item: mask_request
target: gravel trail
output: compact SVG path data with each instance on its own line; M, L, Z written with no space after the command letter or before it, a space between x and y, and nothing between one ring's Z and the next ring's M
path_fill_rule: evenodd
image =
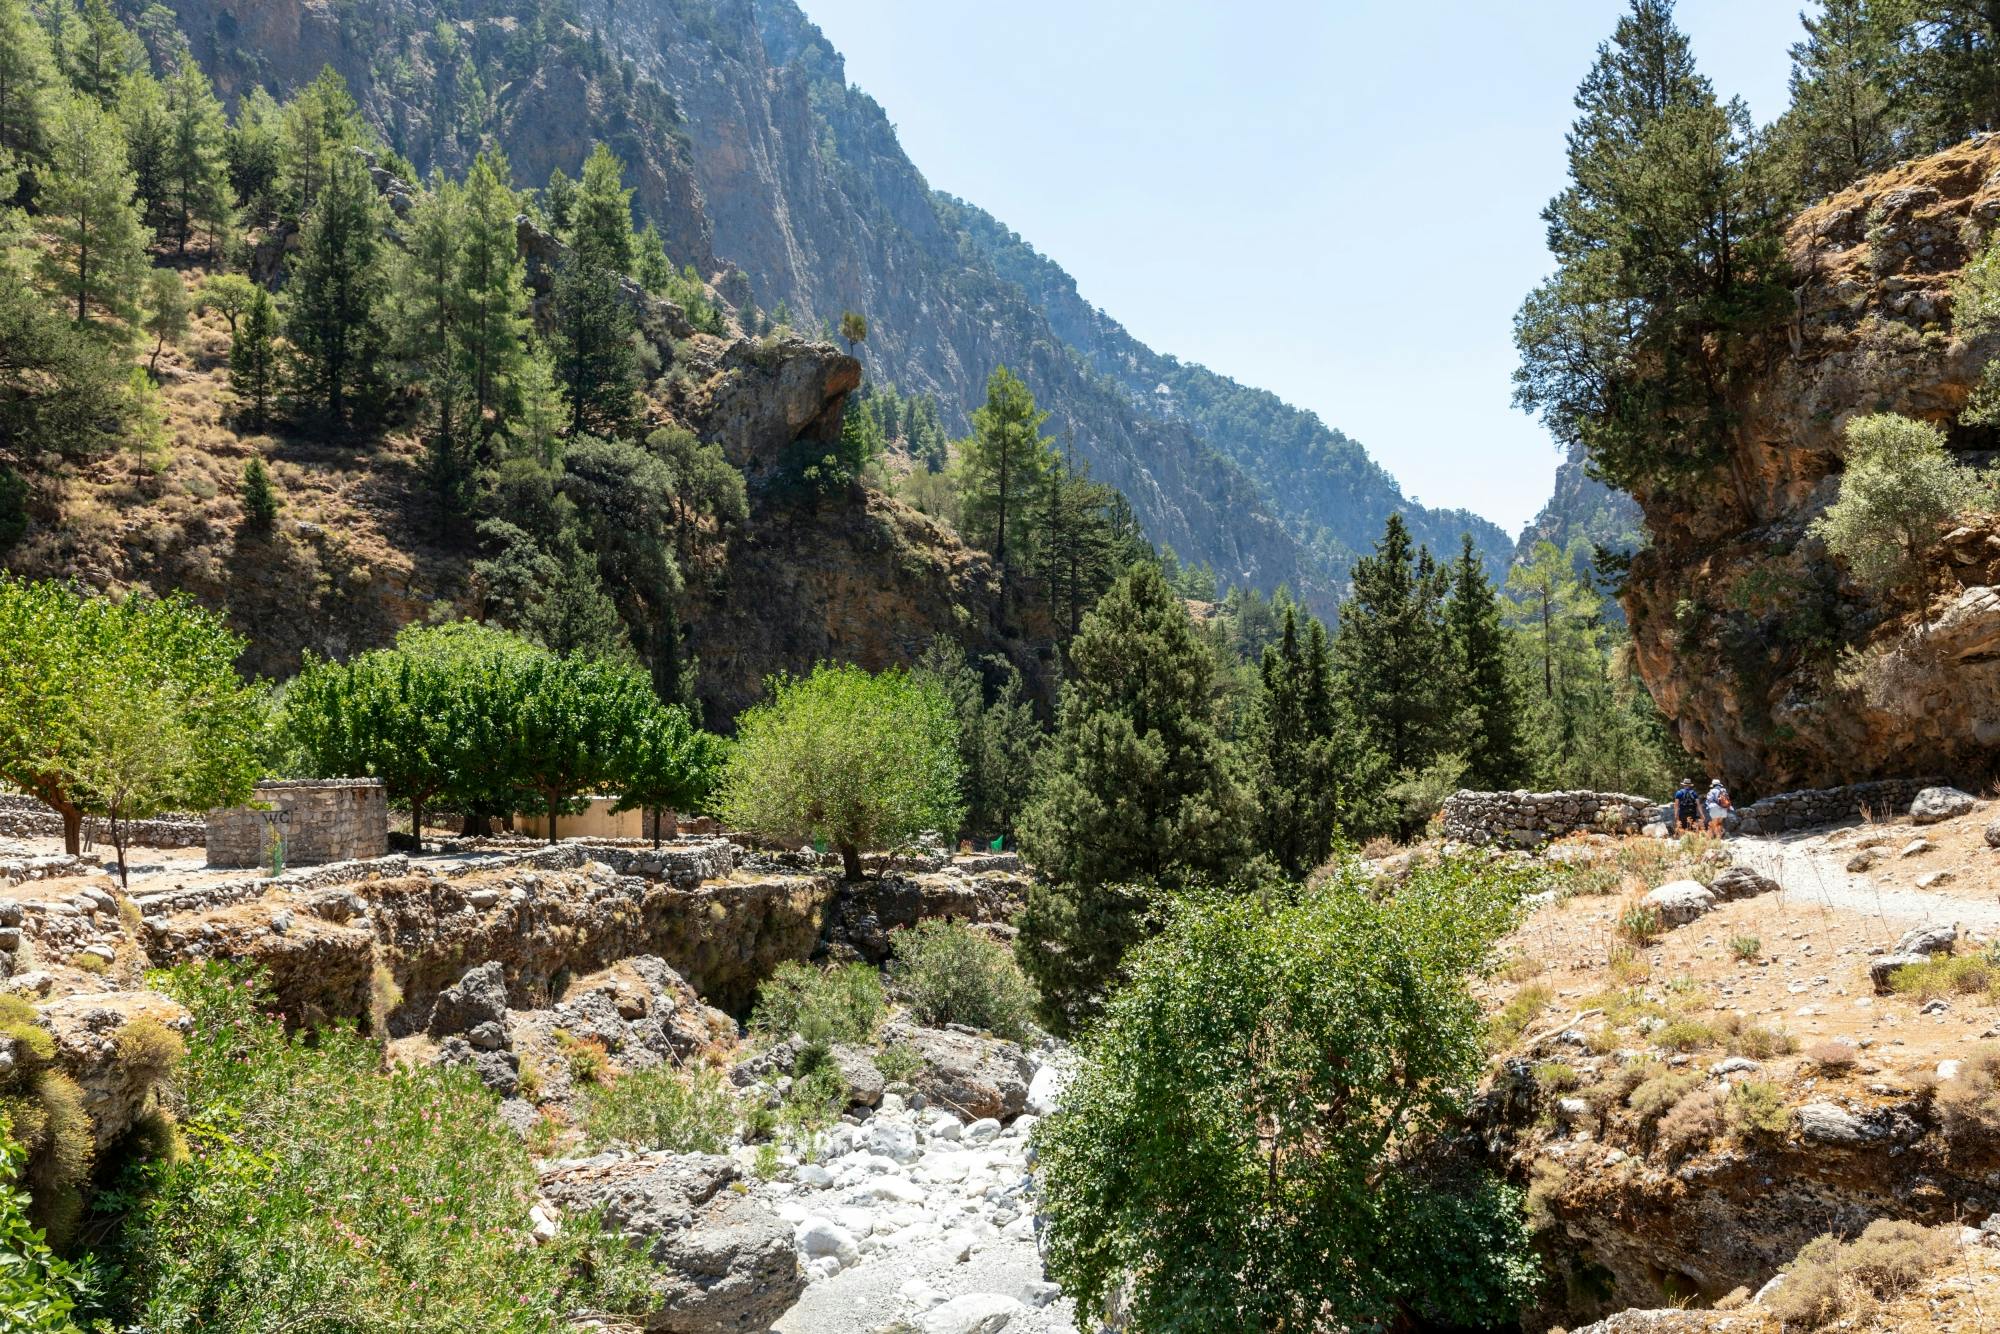
M1847 871L1846 862L1855 850L1852 844L1829 847L1827 831L1774 836L1742 836L1731 839L1727 845L1738 861L1778 881L1789 901L1803 907L1817 906L1912 925L1956 923L1963 928L2000 933L2000 901L1989 891L1967 890L1959 884L1931 890L1880 884L1868 874Z

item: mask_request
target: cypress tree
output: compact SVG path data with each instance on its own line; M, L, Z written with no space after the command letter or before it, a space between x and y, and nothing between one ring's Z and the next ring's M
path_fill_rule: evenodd
M1508 668L1507 640L1502 626L1499 600L1468 533L1451 571L1451 591L1445 610L1456 679L1468 718L1463 751L1467 764L1466 781L1488 789L1508 788L1526 775L1526 760L1522 749L1520 706Z
M1085 619L1070 651L1056 734L1043 752L1033 794L1021 820L1021 847L1045 877L1031 887L1017 947L1021 962L1040 987L1045 1018L1062 1032L1095 1012L1117 977L1122 954L1143 935L1154 894L1199 884L1228 885L1249 855L1250 809L1213 716L1214 660L1183 605L1151 564L1128 570Z

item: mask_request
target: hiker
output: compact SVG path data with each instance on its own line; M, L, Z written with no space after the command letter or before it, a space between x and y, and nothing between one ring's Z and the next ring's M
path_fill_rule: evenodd
M1727 790L1719 777L1712 779L1704 799L1708 824L1708 831L1711 836L1719 838L1724 835L1724 822L1734 805Z
M1683 777L1672 797L1677 831L1684 833L1699 831L1702 826L1701 793L1694 785L1691 778Z

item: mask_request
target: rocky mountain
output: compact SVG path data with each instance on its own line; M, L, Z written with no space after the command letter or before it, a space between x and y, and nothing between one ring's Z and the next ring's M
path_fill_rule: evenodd
M520 184L540 184L557 166L573 173L594 140L605 140L626 160L640 209L659 225L674 258L716 276L724 293L817 330L854 308L871 319L864 359L872 376L936 398L951 429L963 429L994 365L1015 367L1097 475L1126 492L1151 539L1213 566L1225 582L1269 588L1288 583L1323 611L1337 598L1353 555L1373 542L1389 512L1402 510L1420 539L1444 550L1468 530L1497 570L1511 553L1505 534L1474 514L1416 507L1354 441L1271 395L1149 349L1079 295L1071 277L988 214L933 190L903 151L881 106L847 83L842 59L792 0L476 0L447 8L420 0L282 0L248 7L221 0L170 0L199 57L228 96L259 83L286 92L331 63L395 150L419 168L461 165L487 140L506 148Z
M1611 487L1591 475L1581 446L1573 447L1556 470L1550 499L1523 531L1517 545L1517 554L1525 555L1537 542L1548 541L1562 549L1577 540L1625 552L1635 551L1644 541L1641 510L1630 496Z
M1985 247L2000 216L2000 140L1982 135L1854 184L1802 212L1787 227L1788 256L1797 279L1795 315L1757 347L1726 464L1697 479L1638 495L1652 544L1636 558L1625 597L1643 677L1684 744L1743 788L1761 791L1915 772L1987 773L2000 728L2000 539L1990 516L1945 535L1931 602L1868 595L1852 583L1807 526L1838 496L1845 426L1858 415L1891 411L1937 424L1964 462L1986 462L1995 446L1992 430L1960 424L1958 416L1996 348L1994 335L1966 337L1954 329L1952 288L1962 268Z

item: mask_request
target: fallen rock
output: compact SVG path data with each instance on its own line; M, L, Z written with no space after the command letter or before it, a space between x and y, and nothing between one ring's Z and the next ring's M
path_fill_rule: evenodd
M1852 1114L1832 1103L1816 1102L1799 1107L1794 1114L1801 1137L1810 1142L1835 1146L1851 1146L1871 1138L1862 1122Z
M1643 904L1658 911L1663 922L1669 925L1681 925L1694 921L1714 908L1717 900L1715 893L1695 880L1682 880L1669 883L1653 890L1644 897Z
M884 1078L875 1064L868 1048L849 1044L836 1044L831 1049L830 1058L844 1085L847 1104L873 1108L881 1103L884 1088Z
M1969 814L1977 805L1975 797L1954 787L1943 786L1927 788L1918 793L1910 808L1910 817L1916 824L1930 824Z
M504 1032L507 1022L507 993L502 965L496 959L466 971L458 982L440 991L435 999L427 1028L431 1036L440 1038L470 1031L490 1022Z
M923 1061L923 1067L909 1080L919 1093L969 1122L990 1117L1008 1121L1027 1110L1029 1082L1035 1071L1034 1062L1014 1043L959 1029L932 1029L898 1024L884 1032L885 1043L901 1043L911 1048Z
M1777 891L1781 888L1778 882L1748 867L1734 865L1718 874L1708 888L1717 896L1726 900L1750 897Z
M1895 953L1875 957L1870 961L1869 968L1872 986L1877 995L1887 995L1893 991L1893 977L1904 968L1922 965L1928 961L1928 955Z
M1987 825L1984 831L1984 840L1989 847L2000 848L2000 819L1996 819Z
M794 1305L805 1288L791 1229L762 1203L727 1188L739 1175L731 1159L717 1155L656 1153L627 1157L615 1155L553 1163L542 1175L544 1195L567 1211L601 1210L603 1225L645 1244L659 1269L652 1282L655 1305L642 1322L647 1330L674 1334L709 1334L766 1329Z
M1882 857L1881 849L1874 847L1868 847L1856 852L1847 862L1845 868L1850 873L1862 873L1873 867Z
M1073 1072L1060 1065L1052 1062L1039 1068L1030 1082L1027 1097L1028 1110L1039 1116L1046 1116L1058 1110L1067 1084Z
M1939 953L1953 953L1958 936L1957 926L1949 924L1920 926L1906 933L1899 939L1894 951L1895 955L1915 955L1928 956Z
M956 1297L919 1315L914 1323L920 1334L993 1334L1008 1327L1015 1317L1027 1314L1028 1308L1016 1298L1002 1294L978 1293Z

